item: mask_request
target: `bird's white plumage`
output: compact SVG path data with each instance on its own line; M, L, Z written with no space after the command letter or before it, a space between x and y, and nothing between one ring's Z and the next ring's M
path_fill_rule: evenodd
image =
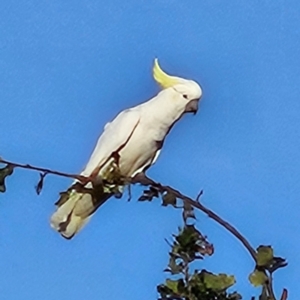
M154 70L154 77L163 89L159 94L148 101L119 113L113 121L105 125L104 129L88 162L81 174L88 177L102 178L104 173L111 172L111 161L117 164L119 175L126 177L132 177L137 174L144 171L156 161L158 157L165 138L174 124L178 121L185 112L196 112L198 108L198 102L202 94L201 88L196 82L168 75L161 70L157 61L155 61ZM59 200L57 204L58 208L51 218L51 226L62 234L65 238L70 238L84 225L95 210L115 193L111 190L107 191L103 190L102 194L94 194L78 191L72 186L66 197ZM85 187L92 187L90 182Z
M130 138L139 122L140 118L140 113L139 109L127 109L119 114L114 120L106 125L103 132L98 141L89 161L88 162L81 175L90 176L97 166L98 167L105 163L109 159L112 154L126 144Z

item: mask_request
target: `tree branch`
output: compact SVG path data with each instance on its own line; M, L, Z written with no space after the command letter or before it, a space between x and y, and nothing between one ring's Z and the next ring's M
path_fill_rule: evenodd
M199 200L199 195L196 201L184 195L177 190L169 186L164 186L154 181L145 175L136 175L133 179L133 183L139 183L143 185L149 185L153 186L158 189L161 193L168 192L174 194L178 198L188 203L194 207L199 209L222 226L228 231L234 235L245 247L248 251L251 256L256 263L256 252L254 248L250 244L244 236L234 227L215 213L201 204Z
M76 179L82 182L86 182L85 183L89 180L87 177L81 175L73 174L66 173L58 171L48 169L34 166L27 164L21 164L8 161L1 158L0 159L0 163L6 164L11 166L14 168L20 168L37 171L41 172L45 174L51 174L64 177Z
M272 273L270 273L269 276L267 274L268 278L267 288L270 298L275 300L276 299L275 296L273 288L273 280Z
M280 299L281 300L286 300L288 296L288 291L285 289L284 288Z
M203 192L200 192L196 200L194 200L184 195L177 190L169 186L164 186L148 177L144 174L140 173L133 178L129 178L127 182L134 183L132 184L139 183L148 186L152 186L159 190L162 193L167 192L171 193L178 198L188 203L194 207L197 208L206 214L234 235L245 247L248 251L252 258L256 261L256 252L244 236L234 227L215 213L200 203L199 199ZM92 179L81 175L67 173L40 167L33 166L29 164L22 164L16 163L9 161L0 158L0 163L6 164L11 166L14 168L20 168L32 170L41 172L45 174L51 174L64 177L76 179L85 184Z

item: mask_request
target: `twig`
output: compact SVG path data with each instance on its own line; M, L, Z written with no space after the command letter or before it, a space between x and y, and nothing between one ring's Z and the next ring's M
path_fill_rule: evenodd
M286 300L288 296L288 291L285 289L284 288L280 299L281 300Z
M200 202L200 198L203 194L203 190L201 190L197 196L196 198L196 202L199 203Z
M128 185L128 199L127 200L128 202L131 201L132 198L131 187L132 186Z
M87 178L89 177L81 176L83 175L71 174L62 172L48 169L34 166L27 164L21 164L8 161L1 158L0 159L0 163L10 165L15 168L15 167L20 168L32 170L41 172L47 174L51 174L59 176L71 178L76 179L84 183L85 183L90 180Z
M270 273L266 276L268 276L268 282L266 286L267 290L268 290L269 296L272 300L275 300L276 299L275 296L273 288L273 280L272 273Z

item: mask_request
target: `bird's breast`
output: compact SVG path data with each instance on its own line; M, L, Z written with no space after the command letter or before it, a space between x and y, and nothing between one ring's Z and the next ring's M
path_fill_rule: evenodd
M149 166L152 162L155 156L156 152L160 149L161 145L160 141L164 140L164 135L157 133L157 130L154 130L148 126L147 130L141 126L138 126L129 141L124 146L119 153L120 157L119 162L119 166L122 176L131 176Z

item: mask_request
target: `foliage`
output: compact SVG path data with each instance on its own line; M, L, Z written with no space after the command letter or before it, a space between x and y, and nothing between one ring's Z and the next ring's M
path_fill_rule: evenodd
M169 263L165 271L171 274L173 277L167 278L165 282L157 286L157 290L160 296L159 300L226 300L224 299L237 300L242 299L241 295L235 291L231 292L227 291L235 284L235 277L226 273L214 274L204 269L191 271L191 264L214 254L214 248L194 225L189 225L185 223L183 228L179 230L178 234L173 236L173 243L170 244L171 250L169 253ZM256 266L254 271L249 275L249 279L252 285L256 287L262 287L261 294L258 300L268 300L275 299L270 290L270 275L279 268L286 266L286 261L279 257L274 257L272 246L258 246L256 254Z
M196 268L192 273L191 268L191 264L197 260L201 260L207 255L212 255L214 251L213 245L209 243L205 237L196 229L194 225L189 225L185 224L183 228L179 229L179 233L173 236L174 238L169 255L169 263L167 269L164 270L178 279L166 279L165 283L158 285L157 290L160 295L160 299L176 299L178 300L183 299L196 300L200 299L205 300L226 300L224 299L236 300L241 299L240 295L236 292L228 294L227 289L232 286L235 282L234 276L223 274L214 274L205 270L198 271Z
M257 287L261 286L263 287L262 291L262 295L266 293L266 288L269 284L270 278L274 272L278 269L286 266L287 264L286 260L280 257L274 257L273 250L271 246L264 246L262 245L257 248L256 261L256 265L254 270L249 276L249 280L253 286Z

